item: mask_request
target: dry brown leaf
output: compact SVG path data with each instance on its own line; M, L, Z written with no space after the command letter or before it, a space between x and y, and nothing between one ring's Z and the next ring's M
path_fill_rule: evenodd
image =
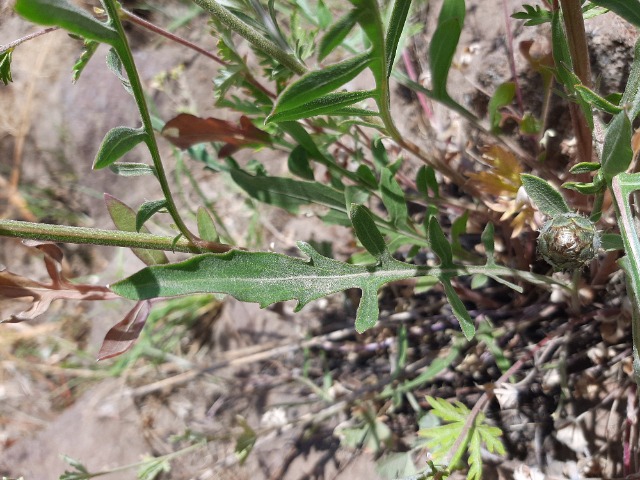
M41 283L16 274L4 269L0 270L0 297L13 299L32 298L32 303L30 308L16 314L12 314L5 318L0 318L0 323L9 322L14 323L32 319L46 312L53 301L59 299L84 300L108 300L121 298L106 287L86 284L74 284L62 275L60 263L63 257L62 251L55 244L29 241L24 241L26 245L36 248L44 254L44 260L47 271L51 279L51 284Z
M269 144L270 140L269 134L255 127L247 116L241 116L239 125L227 121L214 118L202 118L186 113L181 113L166 123L162 131L162 135L178 148L185 149L199 143L212 142L226 142L219 153L220 157L228 156L243 147L258 145Z
M140 301L127 314L124 318L110 329L105 336L97 358L99 361L117 356L125 352L131 348L139 336L145 324L151 310L151 303L148 301Z

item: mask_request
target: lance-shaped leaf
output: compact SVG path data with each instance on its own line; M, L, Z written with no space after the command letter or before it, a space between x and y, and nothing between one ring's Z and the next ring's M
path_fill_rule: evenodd
M528 195L533 201L541 212L551 217L561 214L570 212L569 207L561 194L546 181L533 175L527 174L521 174L522 183Z
M200 206L197 211L196 217L198 232L199 236L204 240L215 242L219 241L219 236L212 216L206 208Z
M592 3L608 9L616 13L629 22L640 28L640 0L592 0Z
M317 182L304 182L288 178L250 175L239 169L235 169L230 172L234 182L252 197L262 202L282 208L291 213L298 213L300 207L305 205L314 204L331 210L339 217L343 218L344 222L348 222L347 211L344 194L330 187Z
M354 92L341 92L331 93L290 109L277 111L266 118L266 122L276 122L291 121L320 115L343 114L350 115L357 114L360 110L343 112L344 107L354 104L377 95L377 91L356 91ZM363 110L361 112L367 115L375 115L376 113L371 111Z
M16 12L32 22L43 25L59 26L68 31L87 39L113 44L119 41L117 33L112 27L96 19L87 12L64 0L17 0L15 7Z
M83 50L80 56L73 67L72 74L72 83L76 83L84 69L86 67L96 51L99 45L99 42L92 40L86 40L85 38L83 45Z
M149 301L140 301L125 316L122 320L112 327L106 334L97 356L97 360L103 360L115 357L125 352L131 348L139 336L145 324L151 310Z
M131 95L133 95L133 91L129 80L123 72L123 66L122 61L120 57L115 48L111 48L108 52L106 58L106 63L109 69L120 81L125 90Z
M5 86L12 82L11 68L11 64L13 48L11 48L1 53L0 54L0 80Z
M96 170L104 168L114 163L129 151L148 137L143 127L138 129L121 126L114 128L107 133L98 151L92 168Z
M136 232L136 214L134 210L118 199L106 193L104 197L108 212L114 224L119 230L131 232ZM168 263L167 255L162 251L158 250L139 249L135 248L131 251L142 261L148 265L164 264ZM148 229L143 226L139 231L143 233L150 233Z
M135 224L136 228L136 231L141 231L140 230L146 221L151 218L154 214L163 209L167 207L167 199L160 199L162 200L148 201L143 203L140 207L136 215L136 220Z
M219 157L229 156L241 148L251 146L269 144L270 140L269 134L255 127L248 117L242 116L238 125L228 121L214 118L202 118L186 113L181 113L166 123L161 133L173 144L182 150L199 143L212 142L224 142L225 144L219 152Z
M304 75L298 80L287 87L279 97L272 113L274 115L280 112L292 109L306 103L310 102L331 92L341 87L354 78L368 66L371 60L369 52L366 52L341 62L327 66L319 70L313 71Z
M394 4L387 32L385 46L387 77L389 77L394 63L397 49L411 5L411 0L396 0Z
M460 36L464 22L465 14L465 5L464 0L444 0L438 20L438 25L431 40L429 51L430 68L432 76L433 94L436 99L444 99L448 98L447 89L447 80L449 72Z
M383 168L381 173L380 190L383 203L388 212L391 221L395 226L405 225L409 216L405 197L402 189L396 180L390 168Z
M378 260L380 261L384 255L388 255L388 250L383 238L376 226L372 215L368 209L362 205L352 204L350 212L350 218L356 235L366 250Z
M448 278L440 278L444 288L447 299L451 307L455 317L456 317L467 340L471 340L475 334L475 325L461 299L460 299Z
M257 253L235 250L222 254L204 254L176 264L148 267L125 279L111 285L112 290L123 297L139 300L197 293L221 293L228 294L241 301L260 303L261 308L277 302L294 299L298 301L296 311L315 299L351 288L362 289L362 297L356 319L356 329L361 331L375 324L378 314L377 291L385 283L414 276L416 267L392 259L375 266L361 266L351 265L322 256L309 245L300 241L297 246L307 256L306 260L274 253L262 252Z
M604 142L601 161L602 165L600 172L609 183L616 174L626 171L632 161L633 155L631 144L632 127L626 112L623 111L614 116L614 117L607 127Z
M341 44L348 34L353 28L357 22L358 16L361 12L357 9L352 9L329 28L320 40L318 48L318 59L322 60L334 50L337 46Z

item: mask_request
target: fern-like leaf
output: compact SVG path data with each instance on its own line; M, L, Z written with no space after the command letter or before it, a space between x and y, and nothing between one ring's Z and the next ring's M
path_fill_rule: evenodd
M480 480L482 476L482 463L481 450L484 445L487 450L501 454L505 453L504 447L499 438L502 434L501 429L485 424L486 416L482 413L478 413L471 427L465 431L466 421L471 412L465 405L460 402L450 403L443 399L426 396L427 401L433 407L431 414L448 423L433 427L421 429L419 435L427 439L423 445L430 450L433 459L436 463L445 457L461 435L465 436L457 451L453 452L450 469L461 468L460 461L466 452L469 469L467 475L467 480Z

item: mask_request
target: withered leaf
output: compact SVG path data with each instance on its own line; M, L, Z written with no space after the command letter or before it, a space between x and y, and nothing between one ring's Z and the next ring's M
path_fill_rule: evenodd
M228 156L243 147L270 144L270 137L268 133L255 127L247 116L241 116L239 125L228 121L214 118L202 118L186 113L181 113L166 123L161 133L168 140L180 149L185 149L199 143L212 142L226 142L219 153L220 157Z
M64 254L55 244L42 242L24 241L26 245L36 248L44 254L44 260L47 271L51 279L51 283L47 284L32 280L4 269L0 269L0 297L5 298L18 299L32 297L32 302L30 308L16 314L9 314L6 318L0 317L0 323L7 322L15 323L34 318L46 312L53 301L59 299L84 300L108 300L121 298L105 286L71 283L61 272L61 263Z
M137 303L127 314L124 318L110 329L105 336L97 358L99 360L109 359L119 355L125 352L131 348L139 336L145 324L151 310L151 302L147 300Z

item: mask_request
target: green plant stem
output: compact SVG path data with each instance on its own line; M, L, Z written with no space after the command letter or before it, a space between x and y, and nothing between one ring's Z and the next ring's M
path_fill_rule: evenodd
M0 236L45 241L65 243L86 244L160 250L191 253L202 253L206 251L195 246L184 237L174 242L174 238L150 234L112 230L96 229L92 228L64 226L9 220L0 220Z
M228 66L229 64L215 55L195 44L142 18L123 8L120 9L123 18L129 21L188 48L210 59L223 66ZM245 71L245 77L247 81L271 98L275 98L275 94L262 85Z
M104 0L104 5L111 20L112 26L116 31L120 41L113 45L126 71L137 106L139 110L144 128L147 134L145 141L150 152L160 186L167 203L166 207L177 227L184 237L195 244L199 239L192 234L182 219L173 198L160 155L154 133L149 110L144 97L144 92L140 78L137 71L131 50L121 22L119 8L115 0Z
M4 45L0 45L0 54L12 49L21 44L27 41L50 32L58 30L58 27L49 27L34 33L27 35L9 43Z
M264 53L274 58L283 65L293 72L299 75L306 73L307 69L296 57L286 52L273 42L265 38L263 34L241 20L219 4L214 0L194 0L192 1L210 14L223 24L247 40L255 47Z

